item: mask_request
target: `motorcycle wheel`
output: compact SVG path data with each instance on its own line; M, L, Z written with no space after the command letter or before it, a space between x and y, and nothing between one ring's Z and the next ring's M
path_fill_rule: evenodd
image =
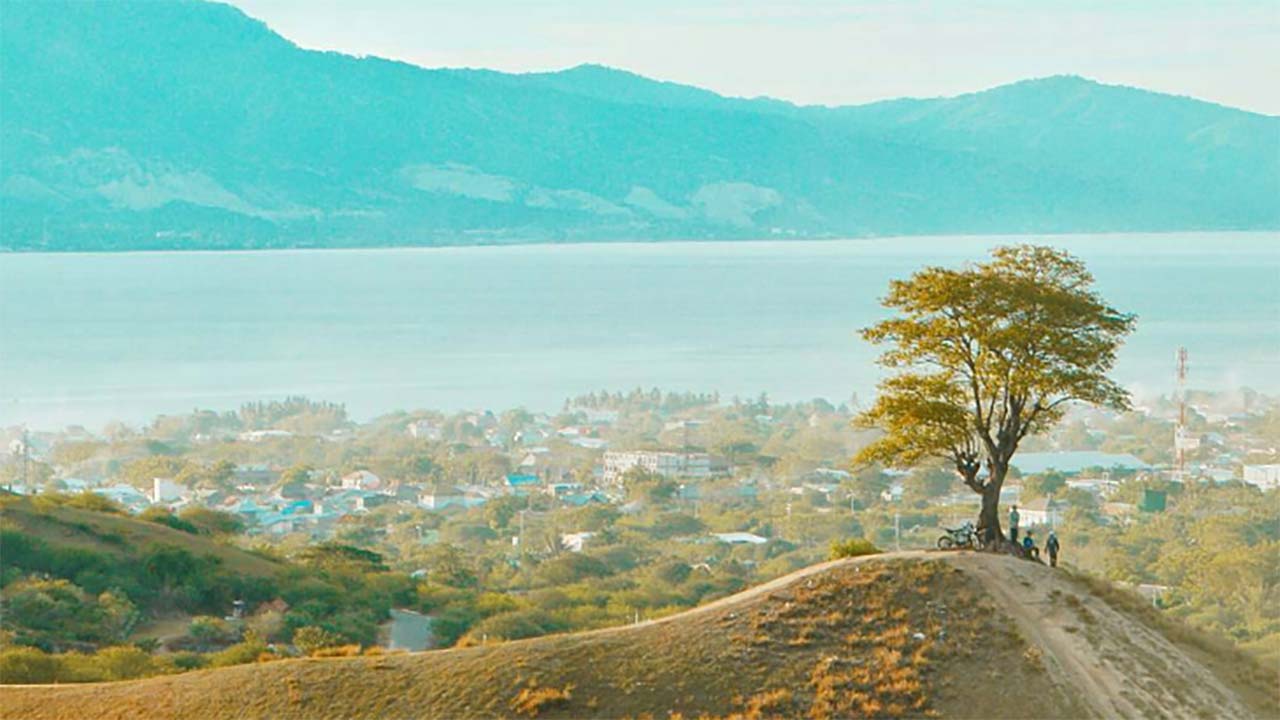
M954 546L954 542L952 538L948 536L943 536L938 539L937 544L938 549L942 550L946 550L950 549Z

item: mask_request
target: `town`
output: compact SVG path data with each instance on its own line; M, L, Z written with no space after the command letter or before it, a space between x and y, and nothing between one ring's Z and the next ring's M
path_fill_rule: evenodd
M274 557L299 557L318 547L356 548L421 585L374 627L369 619L354 629L308 615L291 623L325 625L334 644L349 641L413 650L604 626L660 616L822 560L833 542L860 537L883 549L933 548L943 530L974 519L980 499L941 465L904 469L851 466L849 459L875 432L856 427L857 398L837 406L822 400L799 403L637 390L626 394L601 392L570 399L557 414L524 411L398 412L363 423L351 422L341 406L299 398L245 405L238 412L163 416L140 430L116 424L97 434L76 427L53 433L8 429L2 484L13 495L131 514L140 519L186 530L214 515L230 531L219 540ZM1189 547L1197 527L1219 512L1266 524L1280 478L1280 402L1246 391L1154 399L1131 413L1077 409L1049 436L1029 439L1002 494L1002 507L1018 506L1025 533L1057 532L1069 565L1131 584L1154 603L1261 647L1268 630L1246 627L1241 618L1262 608L1205 614L1220 599L1185 573L1151 561L1133 549L1161 538ZM148 636L170 649L191 648L196 624L219 621L171 611L166 618L137 617L129 637ZM246 608L241 600L218 611L232 624L223 644L244 639L242 616L292 612L281 599ZM434 597L424 587L469 587L466 599ZM606 593L597 597L563 597L571 587ZM1180 497L1196 497L1198 509L1179 505ZM1231 534L1217 541L1249 542Z

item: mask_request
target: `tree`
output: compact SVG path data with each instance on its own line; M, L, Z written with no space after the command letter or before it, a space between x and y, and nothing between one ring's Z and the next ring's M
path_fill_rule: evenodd
M305 655L310 655L322 649L339 646L343 642L343 638L318 626L305 626L297 629L294 633L292 639L296 648Z
M191 506L179 512L179 518L194 527L202 534L213 535L235 535L244 531L245 527L244 522L235 514L199 506Z
M1023 245L994 249L992 260L955 269L929 266L907 280L893 280L883 304L900 314L862 331L865 340L889 346L878 362L894 373L881 382L876 403L858 418L860 426L880 428L883 435L857 455L858 463L880 462L893 467L909 467L928 458L940 458L952 465L966 486L983 497L978 521L992 539L1001 536L998 501L1012 459L1024 437L1047 430L1062 417L1069 403L1078 402L1124 410L1129 406L1127 391L1108 377L1123 339L1134 327L1135 317L1112 308L1092 289L1093 279L1082 262L1065 252L1047 247Z

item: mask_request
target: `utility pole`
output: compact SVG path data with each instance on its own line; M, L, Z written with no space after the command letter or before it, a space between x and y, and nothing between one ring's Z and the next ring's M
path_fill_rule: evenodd
M1185 481L1186 471L1186 452L1192 443L1186 429L1187 417L1187 393L1186 386L1188 353L1185 347L1179 347L1176 354L1176 390L1178 405L1178 416L1174 436L1175 464L1174 479L1179 482Z
M36 494L29 484L30 454L30 448L29 431L24 426L23 430L21 444L21 460L22 484L25 492L29 494ZM9 488L12 490L12 483Z
M901 551L900 536L900 513L895 511L894 519L895 541L895 548L897 551Z

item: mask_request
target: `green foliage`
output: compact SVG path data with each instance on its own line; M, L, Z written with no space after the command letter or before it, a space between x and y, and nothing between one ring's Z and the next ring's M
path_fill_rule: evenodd
M860 538L852 538L833 542L829 555L829 559L851 558L882 553L881 550L868 540Z
M237 516L233 514L209 508L198 506L192 506L183 509L179 514L179 519L201 534L219 536L241 534L245 528L244 522Z
M1048 471L1042 474L1024 477L1022 481L1023 486L1022 495L1023 500L1028 500L1040 497L1055 496L1066 484L1066 477L1061 473L1054 471Z
M195 534L198 530L196 526L174 514L166 508L154 506L141 511L137 517L142 520L164 525L180 531Z
M608 566L598 559L582 553L570 553L564 556L546 562L538 566L535 575L542 584L556 586L579 582L589 578L605 577L612 574Z
M104 643L122 640L138 619L136 608L122 594L105 592L95 598L68 580L32 578L9 583L0 594L4 612L4 628L15 633L16 642L52 649L59 649L70 643Z
M514 640L538 636L568 630L568 625L545 611L536 609L505 612L491 616L477 623L468 633L468 637L474 641Z
M1093 279L1082 262L1062 251L1042 246L1020 245L994 249L992 260L955 269L929 266L906 280L892 281L884 304L900 314L862 331L868 342L888 345L879 362L894 373L881 382L876 403L858 418L861 425L882 430L884 434L858 453L858 463L876 462L907 468L929 459L941 459L954 467L969 487L983 495L982 524L998 529L998 492L1022 439L1053 427L1072 401L1126 410L1128 392L1108 377L1123 339L1134 329L1135 318L1108 306L1092 288Z
M295 647L306 655L313 655L316 651L326 648L335 647L343 644L343 638L318 626L304 626L294 631L292 641Z
M329 542L307 547L294 558L304 566L330 573L362 573L383 571L387 569L380 554L352 546Z

